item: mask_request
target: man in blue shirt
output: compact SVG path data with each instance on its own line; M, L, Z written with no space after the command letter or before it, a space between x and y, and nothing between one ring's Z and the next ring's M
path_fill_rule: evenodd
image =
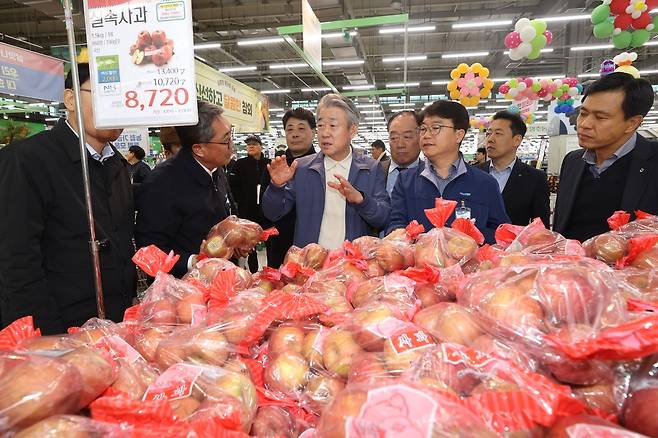
M399 174L409 169L417 167L419 162L420 148L418 130L419 123L418 116L415 111L406 110L397 112L390 117L387 124L391 154L391 160L381 163L386 175L386 189L389 195L391 195Z
M426 216L424 210L434 207L436 197L458 201L458 206L466 208L467 214L484 236L487 242L493 243L495 230L500 224L509 222L497 182L494 178L482 171L466 164L459 149L469 127L469 113L463 105L452 101L437 101L426 108L420 115L422 122L419 129L421 149L426 158L417 168L408 170L399 176L392 194L392 209L388 232L405 226L414 219L425 225L426 231L433 227ZM446 224L449 225L455 218L454 212Z

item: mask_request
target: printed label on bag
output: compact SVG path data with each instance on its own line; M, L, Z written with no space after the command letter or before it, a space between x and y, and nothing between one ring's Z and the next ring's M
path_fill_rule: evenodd
M194 304L190 306L192 311L191 326L193 327L197 327L201 325L205 322L207 314L207 307L204 305Z
M388 341L391 345L395 353L399 355L411 351L435 345L435 343L426 331L416 326L408 327L401 331L397 331L393 336L389 337Z
M128 363L132 364L139 360L144 360L140 353L119 336L115 335L111 335L109 336L105 336L95 343L94 346L107 352L114 358L122 358L128 361Z
M157 378L148 388L143 398L144 401L163 400L175 400L191 396L194 383L204 370L203 367L187 364L181 364L179 363L172 366Z

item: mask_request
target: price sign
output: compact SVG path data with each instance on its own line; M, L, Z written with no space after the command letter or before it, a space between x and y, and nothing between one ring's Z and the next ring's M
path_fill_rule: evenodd
M85 4L85 15L91 74L91 84L95 125L99 128L124 128L138 126L171 126L196 124L198 120L197 112L193 44L191 0L87 0Z

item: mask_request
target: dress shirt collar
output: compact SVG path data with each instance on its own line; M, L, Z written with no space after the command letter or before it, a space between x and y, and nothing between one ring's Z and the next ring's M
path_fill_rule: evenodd
M450 181L463 174L467 172L465 163L461 152L459 152L457 160L456 160L451 164L449 174L446 178L441 177L435 167L430 160L427 159L428 167L433 174L439 178L443 180Z
M490 163L490 173L492 172L496 172L500 173L508 170L511 172L517 160L516 156L513 161L506 166L505 168L498 170L494 164L492 160Z
M324 164L326 169L332 169L338 166L348 170L350 169L352 158L352 152L350 149L349 155L342 160L338 161L334 160L326 155L324 157Z
M216 168L211 170L209 169L205 166L198 160L194 156L192 153L193 159L203 168L205 172L209 174L211 178L213 177L213 173L218 169Z
M89 143L85 143L86 147L92 158L97 161L103 163L107 159L115 155L115 153L109 143L105 144L100 155ZM79 136L76 130L72 128L67 119L66 123L73 133L79 138Z
M599 166L597 164L595 151L591 150L586 150L582 157L585 162L590 165L590 169L595 176L598 176L606 170L619 159L631 152L635 147L637 140L637 133L634 133L626 143L625 143Z
M392 158L390 161L389 172L389 174L400 167ZM408 168L414 168L418 166L420 160L419 156L416 160L407 166L404 167Z

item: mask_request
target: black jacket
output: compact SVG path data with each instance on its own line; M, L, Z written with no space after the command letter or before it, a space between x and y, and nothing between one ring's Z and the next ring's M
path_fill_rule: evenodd
M550 227L549 189L546 172L533 168L517 159L502 194L507 213L514 225L525 226L539 216L547 227ZM489 174L491 161L489 160L476 166Z
M194 158L190 149L182 148L178 154L155 168L138 188L136 204L138 210L135 237L138 248L152 244L167 252L172 250L181 257L170 273L180 278L186 273L188 260L191 255L198 254L202 241L213 226L230 215L236 212L224 170L220 168L213 173L214 183L210 175Z
M268 266L277 268L282 264L288 250L293 244L295 228L296 215L296 211L294 208L291 212L274 222L266 222L266 226L275 226L279 232L279 235L270 237L267 242L267 250ZM293 157L288 149L285 154L288 165L291 165L293 161L299 158L315 154L315 149L311 146L308 151L299 157ZM270 182L270 177L269 172L265 172L263 176L263 181L261 185L261 200L266 188Z
M0 304L4 326L21 316L32 315L44 334L63 333L70 326L79 326L88 319L97 315L87 219L78 138L62 118L54 128L8 146L0 151L0 205L5 206L0 226ZM113 147L115 154L102 164L88 156L97 239L103 242L100 258L106 317L118 321L122 320L124 310L130 305L135 292L135 269L131 259L134 252L132 241L134 207L126 160Z
M616 208L630 213L633 220L635 210L641 210L653 214L658 214L658 143L646 139L638 135L630 167L624 188L621 204ZM583 158L585 150L580 149L571 152L565 156L561 167L559 184L554 216L554 230L561 233L568 229L571 214L583 172L588 168ZM602 222L607 222L607 218L601 218Z
M142 161L138 161L137 163L133 164L129 164L128 170L130 178L131 178L131 182L135 184L139 184L143 182L147 175L151 172L151 168L147 164Z
M238 208L238 213L239 217L251 220L262 225L266 222L260 208L260 188L265 174L269 174L267 168L270 161L261 154L259 161L249 156L238 160L232 170L233 172L229 179L232 193Z

